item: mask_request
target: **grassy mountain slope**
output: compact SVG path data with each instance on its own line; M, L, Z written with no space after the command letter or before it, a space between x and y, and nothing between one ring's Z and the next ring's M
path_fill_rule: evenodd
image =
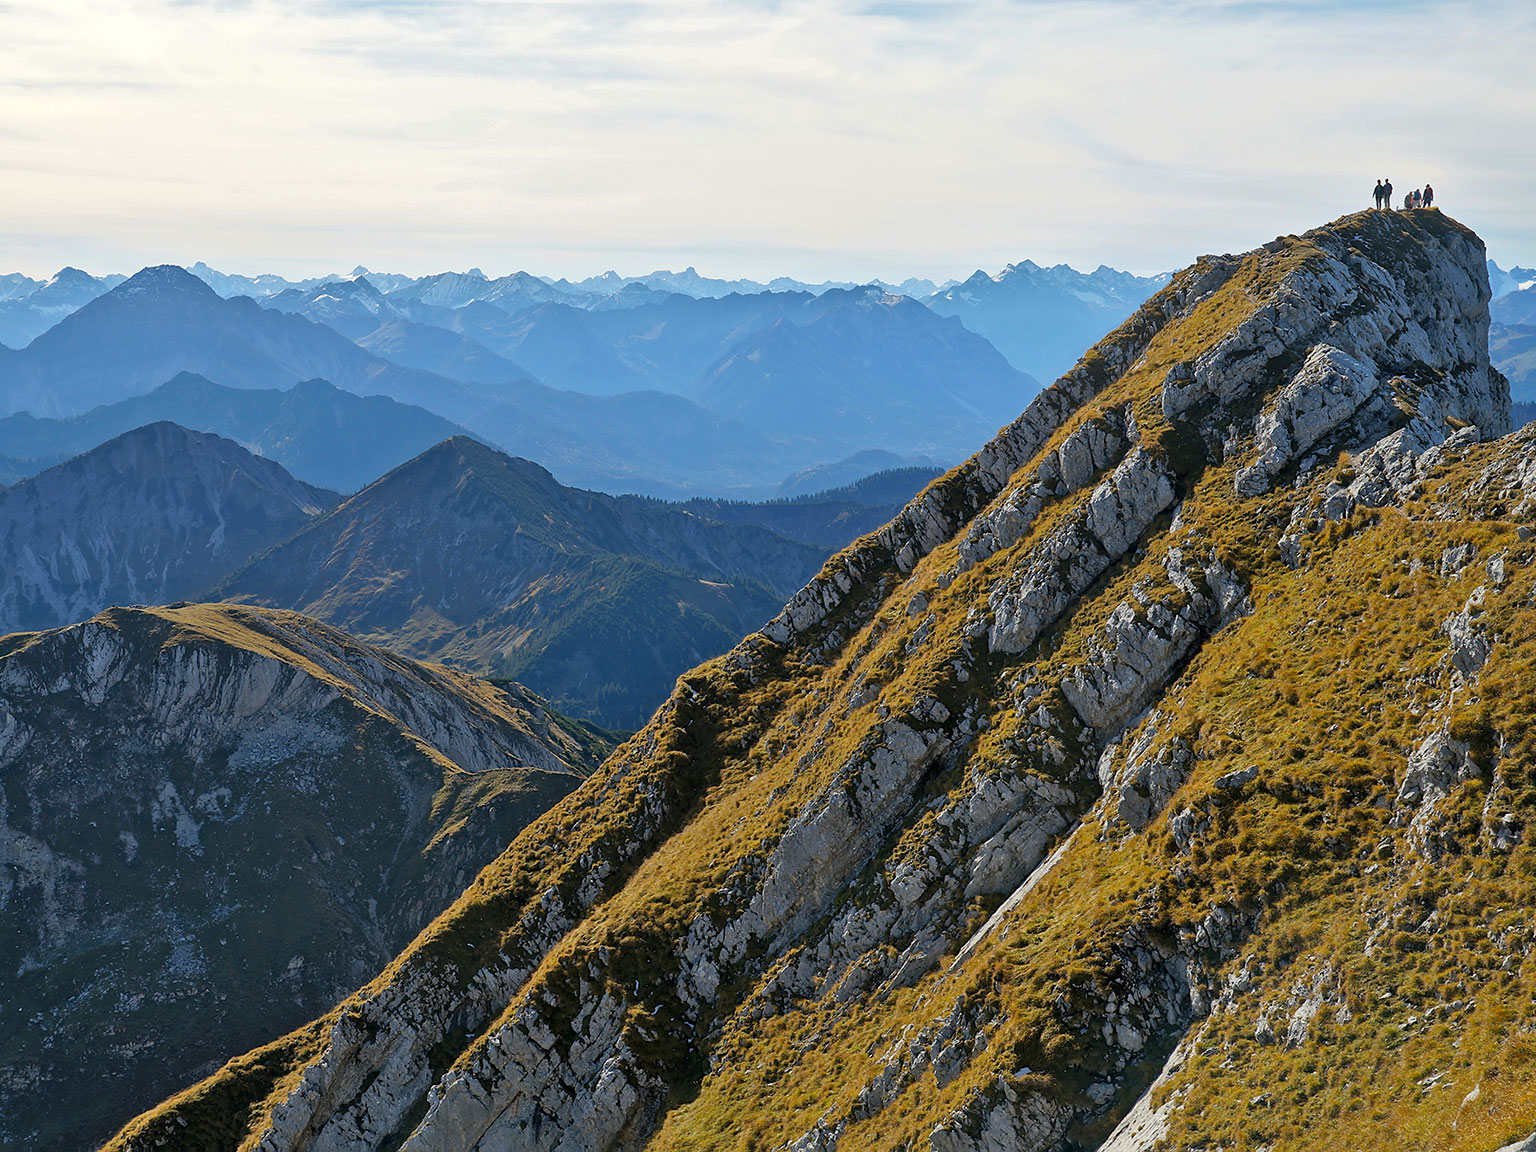
M720 651L773 615L786 597L816 570L826 552L753 525L722 525L655 502L622 499L563 487L544 469L461 437L445 442L381 479L284 544L253 561L221 587L224 597L301 610L397 650L523 681L569 710L615 727L637 727L666 693L679 672Z
M41 1149L87 1147L165 1091L325 1009L401 947L526 823L572 789L606 750L599 735L549 713L537 698L368 648L311 619L244 608L194 605L141 610L115 609L65 630L0 637L0 946L0 1145Z
M466 431L459 426L420 407L402 404L385 396L361 396L335 388L323 380L305 380L284 391L225 387L192 373L182 373L149 392L66 419L40 419L24 412L0 419L0 454L20 459L41 456L55 457L20 475L34 474L61 458L77 455L131 429L158 421L173 421L183 427L218 434L280 464L297 479L337 491L353 492L439 441Z
M761 633L683 678L669 702L576 793L536 823L390 968L326 1018L238 1061L123 1130L111 1147L188 1146L336 1147L489 1148L1144 1149L1165 1131L1177 1147L1492 1149L1536 1127L1530 940L1522 913L1536 894L1526 823L1533 812L1532 480L1529 436L1477 444L1508 428L1508 387L1488 366L1486 253L1471 232L1433 212L1359 214L1239 257L1207 258L1180 275L969 462L933 484L888 526L845 550Z

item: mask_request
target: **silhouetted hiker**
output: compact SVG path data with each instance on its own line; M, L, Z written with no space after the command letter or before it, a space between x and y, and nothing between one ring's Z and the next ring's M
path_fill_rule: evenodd
M1383 183L1383 207L1387 209L1391 208L1392 204L1391 195L1392 197L1393 187L1389 178Z
M1377 180L1374 192L1374 204L1376 209L1381 209L1383 200L1383 181L1379 179Z
M1428 208L1432 206L1434 194L1432 187L1427 183L1423 189L1422 198L1422 203L1423 207Z

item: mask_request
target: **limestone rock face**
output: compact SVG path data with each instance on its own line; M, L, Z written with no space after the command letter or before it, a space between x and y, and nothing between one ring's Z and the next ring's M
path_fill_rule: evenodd
M1536 547L1502 516L1528 514L1535 485L1508 431L1508 389L1488 364L1485 255L1477 237L1437 212L1360 214L1238 257L1207 257L1180 275L970 460L933 484L883 529L834 556L763 631L681 679L665 707L564 806L535 824L379 980L266 1059L283 1079L236 1063L121 1131L114 1148L176 1146L189 1127L236 1101L248 1146L266 1149L942 1149L1249 1146L1398 1146L1432 1087L1403 1077L1442 1063L1458 1085L1490 1068L1475 1114L1494 1147L1496 1116L1521 1115L1536 1056L1467 1056L1503 986L1527 988L1530 938L1518 916L1480 911L1528 907L1536 865L1524 855L1530 687L1520 614L1531 595ZM1461 1006L1426 1015L1434 973L1454 972ZM1406 1055L1384 1060L1375 1044L1389 1031Z
M9 1033L0 1092L0 1144L72 1149L103 1138L134 1111L224 1060L311 1017L368 977L435 915L523 825L576 786L597 758L533 698L373 650L303 616L204 605L167 609L115 609L68 629L0 638L0 1002L28 1026Z

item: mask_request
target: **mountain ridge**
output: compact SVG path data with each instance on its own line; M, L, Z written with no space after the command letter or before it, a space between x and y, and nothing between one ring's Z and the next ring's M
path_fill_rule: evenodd
M1512 613L1531 592L1527 520L1536 504L1522 438L1478 443L1508 430L1508 385L1488 366L1486 252L1471 231L1435 211L1357 214L1237 257L1206 257L1174 279L972 459L931 484L888 525L837 554L764 630L682 678L669 701L580 791L532 825L391 968L332 1013L139 1118L110 1147L137 1149L218 1123L269 1148L725 1148L1143 1149L1167 1133L1182 1147L1272 1140L1323 1148L1346 1126L1358 1146L1495 1148L1536 1114L1530 1046L1483 1044L1500 1022L1495 991L1536 981L1517 961L1500 974L1481 910L1524 906L1536 871L1517 826L1536 798L1488 756L1521 736L1535 646ZM1479 1091L1446 1141L1459 1092L1427 1096L1416 1080L1431 1059ZM1420 1017L1438 981L1490 989L1435 1020ZM1344 667L1359 669L1362 694L1317 690ZM1302 644L1266 625L1271 615L1310 631ZM425 1058L452 1032L451 1064ZM1357 734L1319 745L1330 723ZM1414 650L1408 682L1391 668Z

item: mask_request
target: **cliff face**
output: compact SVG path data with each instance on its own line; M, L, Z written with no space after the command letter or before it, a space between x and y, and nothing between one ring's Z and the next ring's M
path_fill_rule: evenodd
M934 483L885 528L836 555L765 630L683 678L668 703L578 791L534 824L381 976L317 1023L239 1061L123 1129L111 1147L507 1149L1013 1149L1219 1147L1492 1149L1536 1127L1535 970L1523 911L1536 895L1536 860L1523 831L1536 806L1531 439L1507 439L1508 386L1488 365L1485 253L1476 236L1437 212L1359 214L1239 257L1207 257L1176 278L970 461Z
M602 749L581 728L554 720L536 699L364 647L332 629L295 615L211 606L112 611L73 628L0 638L0 999L7 1017L0 1038L0 1145L73 1149L104 1138L136 1110L243 1050L324 1011L409 941L526 823L578 784Z

